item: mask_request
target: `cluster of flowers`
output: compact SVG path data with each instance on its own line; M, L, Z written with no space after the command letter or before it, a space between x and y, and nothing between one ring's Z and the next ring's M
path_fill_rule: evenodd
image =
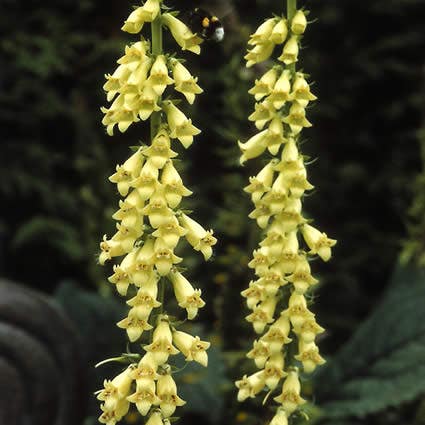
M169 424L169 418L177 407L185 403L177 394L177 390L168 361L170 355L183 354L187 361L195 361L206 367L208 360L206 350L210 344L182 331L178 331L163 308L163 300L158 294L160 285L168 284L172 286L178 305L187 311L187 319L192 320L204 303L200 289L195 289L176 266L183 260L173 252L182 237L207 260L212 256L212 247L216 242L212 230L208 231L178 208L183 197L190 195L173 163L177 153L171 149L171 139L178 139L186 149L193 141L193 136L200 132L183 113L169 100L163 101L161 97L167 86L174 83L175 90L183 94L189 103L193 103L195 95L202 92L196 80L179 61L162 54L153 54L147 41L142 40L126 47L124 56L118 60L119 66L112 75L107 75L105 87L108 101L115 99L109 109L103 107L104 120L108 133L112 135L115 124L123 132L134 122L148 119L153 113L159 119L150 146L140 146L116 171L110 178L123 198L113 217L117 222L117 231L110 239L105 235L100 245L101 251L99 261L102 265L113 258L123 256L121 262L113 266L113 274L108 278L122 296L126 296L131 286L132 297L126 302L130 307L127 316L116 325L126 330L130 342L138 341L145 331L149 331L148 343L143 346L146 353L139 356L140 362L132 364L123 372L111 380L104 380L104 388L98 392L98 399L102 401L99 422L111 425L122 419L133 402L142 416L149 415L148 425ZM139 32L145 22L155 22L167 26L181 48L199 53L199 40L185 24L171 14L161 14L161 0L148 0L145 4L132 12L122 29L133 34Z
M167 58L164 54L153 56L150 51L150 43L143 40L125 47L125 55L117 61L119 65L113 74L105 74L107 81L103 87L107 94L107 101L113 101L109 108L101 108L104 115L102 123L106 126L108 134L112 135L115 124L121 132L125 132L132 123L148 119L153 112L158 112L162 110L166 112L170 133L170 137L179 139L186 148L193 142L193 136L201 133L178 108L170 102L159 102L167 86L173 84L176 91L182 93L190 104L194 103L195 95L203 92L197 83L197 78L192 76L187 68L179 60ZM170 13L160 15L160 0L148 0L144 5L132 12L122 29L131 33L139 32L145 22L150 22L160 16L161 24L167 26L181 48L199 54L202 39L192 33L186 25ZM168 75L171 71L173 78Z
M256 103L254 112L249 118L260 132L244 143L239 143L242 152L241 163L259 156L267 150L274 156L257 175L250 178L250 183L244 190L250 194L255 208L248 217L256 220L259 227L264 230L265 235L248 266L254 270L257 279L250 282L248 288L242 292L252 313L246 318L260 336L246 357L253 359L259 371L236 382L239 402L254 396L264 390L274 391L284 378L281 393L273 399L281 405L269 425L286 425L289 416L305 401L300 395L301 388L299 370L310 373L320 364L324 363L315 341L316 336L325 330L315 321L315 316L309 309L305 293L318 282L311 274L309 257L317 255L326 262L331 256L331 247L337 242L309 224L302 214L302 198L305 191L314 188L308 181L303 157L298 148L300 133L304 127L312 126L305 116L305 109L309 103L317 98L311 93L304 74L295 71L300 39L305 30L307 23L304 11L298 10L290 22L283 18L272 18L265 21L250 38L249 44L254 46L245 57L248 67L269 58L276 44L284 44L283 51L278 60L284 64L276 64L259 79L249 93L255 96ZM289 359L288 345L298 343L298 354ZM302 249L300 234L308 250Z

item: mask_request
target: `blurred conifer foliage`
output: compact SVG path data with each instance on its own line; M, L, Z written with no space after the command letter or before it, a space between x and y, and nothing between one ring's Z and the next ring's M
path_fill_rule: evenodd
M339 239L332 262L319 266L321 283L313 308L328 331L321 344L331 366L333 356L374 309L384 291L404 242L406 257L424 260L425 206L423 167L418 131L423 127L425 40L423 22L425 3L420 0L378 0L371 2L330 0L301 2L317 21L305 36L300 66L311 74L318 101L309 113L314 127L306 132L305 152L311 157L310 180L318 189L305 202L306 210L323 230ZM99 289L103 296L109 296L103 283L110 270L96 266L95 256L102 233L113 225L110 218L118 199L107 178L126 156L127 146L145 141L143 131L132 129L112 141L103 130L99 108L105 102L102 89L104 74L113 70L114 62L130 39L119 30L132 2L117 0L60 0L2 0L0 7L0 125L0 194L2 209L0 216L0 274L50 293L67 277L92 290ZM205 42L201 56L190 59L194 74L198 75L205 91L191 115L196 126L202 129L184 165L188 185L195 193L184 207L199 211L199 220L217 230L219 241L215 261L203 265L195 257L189 266L207 299L214 300L201 316L206 333L214 333L226 354L229 378L235 378L245 366L243 356L250 329L243 319L246 313L239 293L252 277L247 268L248 256L259 239L255 224L246 221L251 205L242 189L262 165L254 161L240 168L237 141L251 136L255 128L246 121L254 107L247 92L262 72L261 65L246 70L243 58L249 33L271 12L282 14L283 3L270 0L207 1L207 7L223 19L226 35L222 43ZM225 424L243 419L246 412L256 412L255 404L236 405L233 387L222 385L226 400ZM390 411L394 425L404 412L406 400L401 398L394 403L381 404L379 409ZM375 411L365 409L363 418L337 419L342 423L384 423ZM411 423L420 423L420 389L408 400L415 413L410 415ZM199 2L179 0L179 10L191 10ZM409 368L416 356L407 355L399 360ZM331 403L335 395L326 392L326 403ZM373 332L383 332L378 325Z

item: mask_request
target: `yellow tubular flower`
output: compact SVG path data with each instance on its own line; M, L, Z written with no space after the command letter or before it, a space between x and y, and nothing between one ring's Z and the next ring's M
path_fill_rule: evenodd
M308 180L306 165L300 149L301 132L312 125L307 118L306 109L316 97L311 91L305 74L296 70L301 39L308 24L303 10L296 11L296 0L288 0L288 16L266 19L249 39L250 49L245 57L247 67L270 58L276 45L283 44L282 54L272 62L248 92L255 98L255 109L247 118L254 123L257 130L246 142L238 142L241 152L240 163L266 155L265 164L258 174L249 178L249 184L244 189L250 196L255 208L249 214L265 232L248 265L256 276L241 293L250 311L246 318L258 336L246 356L253 360L258 371L237 381L238 401L257 396L262 391L274 391L281 385L281 393L273 398L278 407L269 425L287 425L291 415L306 402L301 396L300 374L310 374L325 361L320 355L316 338L325 331L317 322L308 302L310 289L319 282L312 274L310 259L316 256L327 262L331 257L331 249L337 242L315 227L303 215L304 194L314 188ZM269 399L266 395L263 404Z
M205 303L201 298L201 289L195 289L175 266L184 261L174 253L182 239L207 260L213 255L212 247L217 243L212 230L207 230L193 219L179 209L185 198L193 193L184 185L180 171L174 160L178 155L173 144L176 139L187 149L201 131L173 100L177 91L189 104L193 104L197 95L203 92L197 79L173 52L165 53L162 46L162 28L166 26L181 49L199 54L202 40L173 14L163 12L162 0L147 0L129 15L121 29L134 35L150 25L151 40L142 39L126 46L114 72L105 75L106 81L103 86L109 106L101 108L107 133L112 136L115 128L124 133L133 123L150 120L151 142L138 146L127 160L120 163L108 180L115 185L121 198L112 217L116 222L116 232L109 238L106 234L100 243L99 264L118 258L108 279L122 297L126 297L127 313L116 325L124 329L130 342L135 342L144 352L127 353L118 359L124 362L131 360L130 366L111 380L105 380L103 389L97 392L101 411L99 422L108 425L114 425L127 415L132 403L148 425L170 425L170 416L186 402L179 397L174 377L173 357L181 352L187 361L194 361L206 367L208 363L207 350L211 344L176 328L183 322L166 315L165 285L173 288L177 303L189 320L193 320ZM266 301L257 308L269 320L273 307L270 301ZM306 341L318 329L307 328L300 330Z
M162 17L163 22L169 29L176 42L181 46L182 50L188 50L196 54L200 53L200 45L203 40L195 34L193 34L189 28L181 21L174 16L168 13L164 13Z

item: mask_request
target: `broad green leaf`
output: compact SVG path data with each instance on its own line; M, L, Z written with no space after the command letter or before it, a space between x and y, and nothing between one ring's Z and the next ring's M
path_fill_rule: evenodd
M317 376L317 396L326 418L361 417L413 400L425 392L425 271L399 267L395 272L388 289L381 302L372 314L361 326L351 339Z

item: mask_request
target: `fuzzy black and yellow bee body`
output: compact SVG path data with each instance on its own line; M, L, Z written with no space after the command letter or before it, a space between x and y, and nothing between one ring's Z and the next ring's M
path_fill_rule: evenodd
M190 12L189 20L188 24L191 30L196 33L201 37L206 40L212 40L218 42L222 41L224 36L224 29L222 24L218 18L214 15L204 9L196 8Z

